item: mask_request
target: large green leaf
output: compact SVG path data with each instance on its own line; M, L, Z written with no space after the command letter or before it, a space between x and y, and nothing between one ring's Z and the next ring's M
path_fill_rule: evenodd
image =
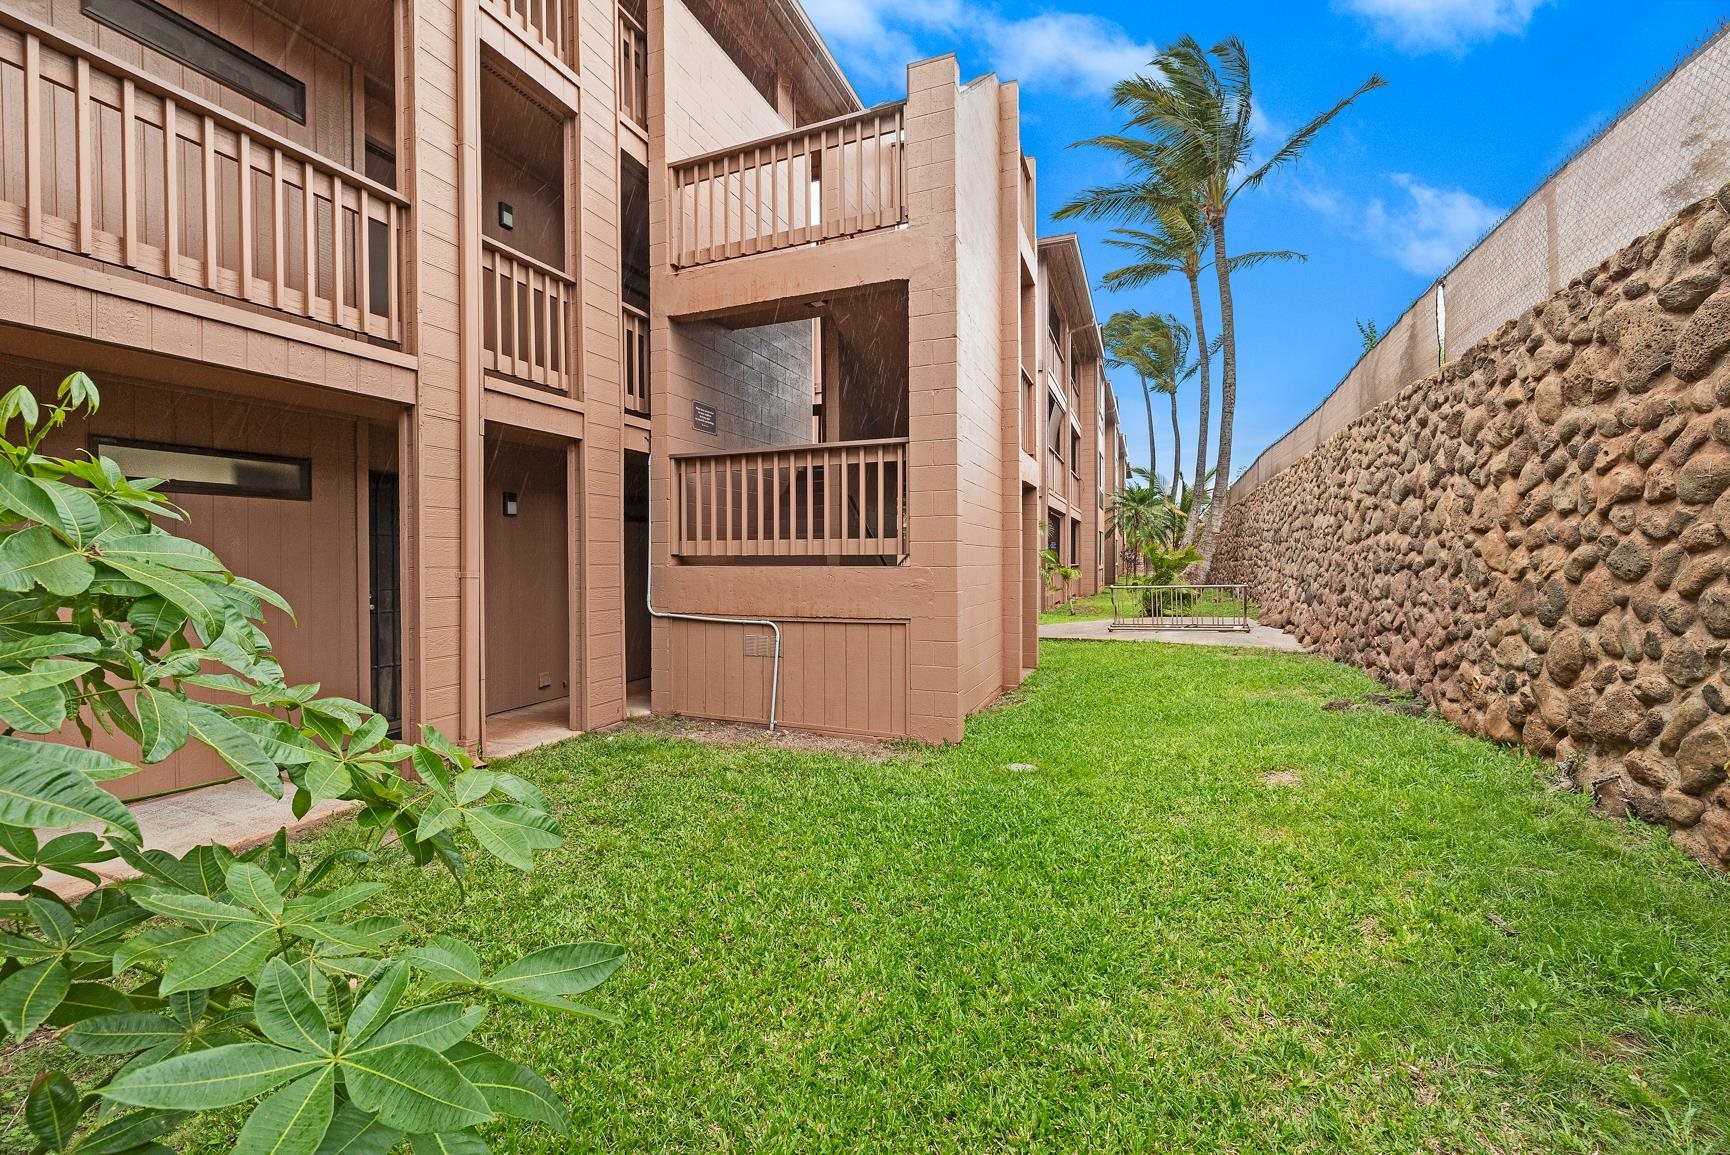
M77 1149L79 1155L139 1155L146 1151L154 1152L156 1148L148 1146L153 1140L172 1131L183 1118L182 1113L147 1109L115 1118L92 1131L81 1140Z
M554 946L536 952L495 972L484 985L505 993L516 993L524 989L564 996L581 994L601 984L622 965L628 955L623 948L611 944L589 942Z
M101 650L103 644L96 638L64 631L50 633L30 634L0 644L0 665L27 665L40 658L71 657L90 654Z
M553 849L563 844L557 825L551 817L516 803L498 803L466 812L467 827L484 849L504 862L525 871L533 869L533 851L541 849Z
M254 1005L254 1014L259 1029L271 1041L303 1051L329 1055L333 1039L323 1013L301 973L279 958L267 963L259 983Z
M478 955L468 944L449 936L436 936L423 946L407 951L404 956L408 963L425 974L435 983L452 983L478 985L482 980L482 970Z
M283 913L284 901L275 883L267 872L251 862L238 862L228 868L225 878L230 894L255 910L275 918Z
M362 1111L351 1103L344 1102L338 1106L334 1119L315 1155L388 1155L402 1139L402 1133L392 1129L377 1120L372 1113Z
M182 1039L186 1036L186 1027L160 1014L130 1012L101 1016L85 1020L74 1026L63 1039L67 1045L82 1054L99 1055L131 1054Z
M46 1020L67 994L70 986L70 976L65 966L57 960L51 959L18 970L0 982L0 1023L15 1040L22 1040Z
M58 743L37 742L0 735L0 823L44 829L58 829L97 822L137 839L142 837L135 818L115 796L97 787L86 774L85 767L109 768L126 766L112 758Z
M188 728L192 735L216 752L228 765L276 798L282 798L283 790L279 768L264 753L255 739L224 713L207 705L189 700L185 704Z
M213 988L255 972L263 965L277 943L277 929L269 924L244 924L226 926L187 945L174 955L161 981L160 992L165 995L179 991Z
M85 593L95 576L95 569L77 548L68 545L46 527L37 526L12 534L0 543L0 590L24 593L39 585L53 595L69 598Z
M57 687L47 687L12 695L0 695L0 720L18 732L30 734L51 734L60 730L68 717L68 704L65 693Z
M406 992L410 977L409 966L397 961L386 967L354 1008L344 1027L345 1047L359 1047L384 1024Z
M30 1091L25 1103L25 1122L43 1148L53 1152L60 1152L69 1147L83 1111L83 1104L74 1084L64 1073L55 1070Z
M424 1047L402 1044L339 1056L350 1097L363 1110L375 1111L386 1125L407 1132L438 1132L458 1130L487 1121L491 1113L485 1100L448 1059Z
M465 1044L461 1054L451 1054L456 1066L482 1094L495 1114L544 1123L561 1135L569 1135L570 1117L567 1109L548 1083L531 1069L488 1051Z
M90 493L73 486L39 481L21 474L8 464L0 469L0 503L22 517L53 529L69 542L83 548L101 532L102 524L100 508Z
M209 1110L224 1107L250 1099L327 1064L326 1060L274 1045L259 1043L238 1043L171 1057L155 1064L125 1072L99 1092L105 1097L131 1105L186 1110Z
M269 1096L257 1106L243 1127L233 1150L236 1155L311 1155L318 1150L334 1116L336 1073L334 1065L327 1065Z
M139 689L135 700L136 712L140 724L142 760L147 763L160 762L183 747L189 738L188 718L183 700L174 694L144 686Z
M202 638L208 642L219 634L223 622L224 602L207 577L119 557L103 557L103 563L124 578L137 583L183 612Z
M467 1037L485 1017L485 1008L477 1007L465 1009L454 1001L413 1008L391 1018L367 1042L364 1049L374 1049L406 1043L421 1046L440 1053Z
M251 910L199 894L175 890L152 888L131 891L134 902L153 913L193 922L242 923L256 925L265 925L271 922Z
M131 1012L132 1004L128 996L101 982L73 982L66 996L49 1019L49 1025L57 1027L71 1026L104 1015Z
M284 918L301 921L311 921L325 919L365 902L388 889L384 883L377 882L350 883L328 893L300 895L285 902Z
M166 532L105 537L100 548L104 558L118 557L180 570L215 573L224 573L226 568L216 555L202 545Z

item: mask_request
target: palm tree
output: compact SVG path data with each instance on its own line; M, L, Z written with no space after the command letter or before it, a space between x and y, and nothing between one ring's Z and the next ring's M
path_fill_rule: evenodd
M1207 474L1211 395L1211 360L1219 345L1208 346L1200 283L1201 274L1213 265L1209 252L1208 231L1198 202L1167 190L1142 200L1150 228L1117 228L1104 242L1134 254L1131 263L1102 277L1102 288L1112 291L1139 289L1174 272L1182 273L1189 285L1194 321L1195 345L1204 352L1198 357L1200 388L1195 477ZM1057 218L1110 216L1110 207L1120 203L1096 188L1058 211ZM1268 262L1307 261L1306 254L1289 250L1247 252L1228 259L1228 270L1233 273ZM1187 522L1182 543L1193 544L1200 529L1199 519Z
M1258 187L1273 171L1300 158L1323 127L1361 96L1386 82L1374 74L1354 92L1300 128L1263 162L1250 168L1255 141L1252 124L1253 99L1250 64L1242 41L1230 37L1205 51L1193 37L1185 36L1152 60L1152 75L1138 74L1114 85L1113 105L1128 114L1125 133L1098 137L1085 143L1106 149L1127 165L1142 196L1154 197L1162 190L1175 190L1194 201L1207 228L1218 289L1223 345L1220 430L1214 493L1202 539L1204 553L1215 535L1228 497L1237 382L1237 346L1226 228L1231 205L1243 191ZM1103 215L1120 215L1136 221L1147 216L1120 185L1115 196L1102 199Z
M1153 415L1150 380L1157 373L1149 349L1154 336L1149 325L1150 319L1137 311L1125 310L1113 314L1102 328L1102 338L1108 367L1126 368L1136 373L1140 382L1146 404L1149 454L1148 474L1157 473L1157 459L1153 428Z
M1107 507L1107 529L1122 542L1124 548L1143 558L1151 550L1160 548L1171 542L1176 532L1176 514L1158 485L1148 483L1132 484L1110 495ZM1138 470L1137 474L1142 477L1147 476Z

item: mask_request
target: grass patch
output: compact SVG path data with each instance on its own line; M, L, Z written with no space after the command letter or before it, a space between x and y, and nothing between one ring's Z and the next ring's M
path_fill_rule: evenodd
M481 866L462 902L448 883L391 860L370 870L399 884L381 905L427 935L449 928L484 946L491 963L549 942L594 937L627 944L634 958L593 1000L626 1016L622 1028L507 1007L482 1026L480 1040L548 1074L577 1115L576 1151L1720 1152L1730 1129L1730 882L1685 859L1660 832L1590 818L1583 798L1545 791L1541 765L1463 736L1435 719L1320 707L1376 688L1357 671L1297 654L1075 642L1050 644L1018 702L976 717L960 747L904 750L885 762L646 736L589 736L512 761L559 805L570 845L531 876ZM0 1094L5 1113L51 1046L14 1057ZM495 1151L563 1151L544 1131L496 1132ZM332 847L356 835L339 827L320 840Z

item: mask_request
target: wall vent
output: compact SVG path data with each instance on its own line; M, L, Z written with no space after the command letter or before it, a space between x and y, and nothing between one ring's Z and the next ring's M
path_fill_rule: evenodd
M746 657L773 657L775 653L775 640L773 634L746 633L744 637L744 652Z

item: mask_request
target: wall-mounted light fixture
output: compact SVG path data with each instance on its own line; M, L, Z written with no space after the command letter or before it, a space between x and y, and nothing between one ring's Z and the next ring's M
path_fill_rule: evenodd
M503 495L503 514L507 517L517 517L519 510L518 494L507 490Z
M509 202L499 201L498 206L498 222L500 227L506 230L514 230L514 208Z

